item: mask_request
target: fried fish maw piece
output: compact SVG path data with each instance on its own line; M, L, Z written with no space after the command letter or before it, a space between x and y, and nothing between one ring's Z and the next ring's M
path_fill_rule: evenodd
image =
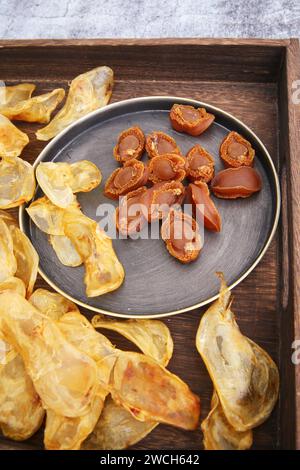
M49 241L59 260L63 265L71 267L76 267L81 265L83 261L79 254L76 250L74 245L71 240L67 237L62 235L49 235Z
M50 408L58 414L63 414L70 417L77 417L86 414L95 395L97 386L97 367L94 361L87 355L83 353L67 341L54 321L39 312L33 305L17 294L12 295L11 292L0 293L0 328L1 334L16 350L22 356L25 366L45 409Z
M15 275L17 277L23 281L26 287L26 292L27 296L30 296L33 290L36 281L39 261L39 257L36 251L28 237L21 231L18 227L11 225L10 230L13 242L13 250L14 254L17 264L17 269Z
M44 410L42 406L41 401L25 368L23 358L13 350L9 350L7 360L0 364L0 428L5 437L18 441L28 439L38 430L42 423L44 416Z
M21 101L28 100L31 96L36 87L34 84L25 83L11 86L0 86L0 107L14 106Z
M32 220L39 229L49 235L65 236L64 230L64 226L63 221L66 211L52 203L46 196L44 196L32 202L26 210ZM73 211L77 214L81 214L79 203L75 200L73 204L68 207L67 211Z
M163 366L167 366L173 354L173 341L169 329L163 322L156 320L124 320L126 321L113 320L100 315L95 315L92 320L92 325L96 328L102 328L114 331L122 335L137 346L143 353L151 357Z
M13 240L9 229L3 220L0 217L0 282L4 282L9 278L15 275L17 268L17 262L14 254L13 247Z
M196 346L207 368L216 390L226 417L230 424L238 431L246 431L257 426L266 420L274 407L278 397L279 383L279 375L277 367L268 354L242 334L235 320L234 314L231 310L231 294L225 283L223 276L220 272L221 286L219 299L212 304L202 317L196 336Z
M205 450L244 450L248 449L252 446L253 438L252 432L251 430L239 432L233 428L226 418L216 392L214 389L211 402L211 410L201 425L204 437L203 441Z
M7 209L19 206L33 198L36 185L33 167L27 162L18 157L5 157L0 162L0 209Z
M158 424L153 421L148 421L142 422L134 418L130 412L115 403L109 395L105 402L104 408L101 414L100 418L93 431L84 442L82 448L84 450L121 450L126 448L135 444L148 435Z
M198 397L192 393L188 386L178 377L168 371L151 358L142 354L130 352L122 352L117 358L112 374L112 390L111 394L114 401L125 408L137 419L141 421L146 421L150 420L168 424L188 430L196 429L198 423L200 411L200 402Z
M58 88L51 92L20 101L12 105L6 105L2 106L0 101L0 113L11 120L15 120L29 122L48 123L52 113L63 99L65 95L64 89Z
M122 284L125 275L123 267L117 257L113 248L112 241L98 226L96 222L83 215L79 215L73 212L67 212L64 217L64 231L66 236L68 236L74 245L76 250L82 258L85 268L85 275L84 280L86 287L86 295L89 297L99 296L117 289Z
M9 157L18 157L22 152L25 146L29 143L28 135L18 129L8 118L1 114L0 115L0 155L2 158Z
M29 301L35 308L48 317L56 321L66 313L80 313L78 307L71 301L61 295L62 294L51 292L42 288L38 288L40 289L35 290L29 298Z
M111 96L114 81L113 70L106 66L100 66L78 76L72 80L67 98L64 106L55 116L47 126L37 131L36 135L37 139L45 141L49 140L75 121L89 113L104 106L109 102Z
M4 292L5 291L10 291L15 292L19 294L24 297L26 296L26 288L24 282L20 279L16 277L10 277L3 281L0 285L0 293Z
M9 228L12 224L13 225L17 227L18 227L18 224L15 218L8 212L4 210L0 210L0 219L2 219L6 224Z

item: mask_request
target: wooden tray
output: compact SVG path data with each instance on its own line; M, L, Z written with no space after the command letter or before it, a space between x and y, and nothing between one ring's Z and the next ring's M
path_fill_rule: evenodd
M36 92L46 92L58 86L67 87L67 83L78 74L99 65L105 64L114 68L116 80L113 101L139 96L156 95L174 95L198 99L215 105L233 114L249 125L265 144L271 154L280 176L283 201L280 225L276 235L265 257L247 279L234 289L234 307L241 330L269 352L279 366L281 378L281 397L270 419L254 431L254 449L300 448L300 392L300 371L291 363L292 342L300 333L300 199L299 178L300 174L299 143L300 115L299 106L292 103L293 81L300 78L299 45L297 40L236 40L168 39L164 40L89 40L67 41L0 41L0 79L10 84L28 81L38 84ZM175 343L175 351L169 369L182 377L202 399L202 420L208 412L212 389L211 381L194 346L195 336L202 309L164 320L171 330ZM202 449L202 436L200 431L186 432L162 424L134 448L140 449ZM34 139L35 125L21 124L21 128L29 134L31 141L24 151L23 157L32 163L45 144ZM0 449L42 449L42 430L28 441L19 443L0 438ZM112 333L109 338L120 346L128 349L130 344ZM37 285L46 287L40 278Z

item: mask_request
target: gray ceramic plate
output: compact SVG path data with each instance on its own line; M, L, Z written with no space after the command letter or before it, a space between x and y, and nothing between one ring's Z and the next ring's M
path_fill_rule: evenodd
M184 154L196 143L201 143L215 158L217 172L223 167L218 154L220 142L229 131L234 130L245 136L252 144L256 151L255 166L262 176L263 188L259 193L247 199L229 200L215 199L216 204L221 214L223 224L221 234L205 231L205 244L200 256L194 263L184 266L169 255L162 240L114 240L114 248L126 271L125 281L117 291L95 298L86 298L83 280L84 267L69 268L60 264L45 235L30 221L23 206L20 210L20 222L23 229L30 238L40 257L40 273L53 288L88 309L116 316L131 317L158 317L183 312L205 304L217 297L219 284L214 272L223 271L230 286L235 286L251 272L263 256L274 234L278 220L280 201L278 178L269 154L263 144L251 130L234 117L206 103L175 97L149 97L128 100L110 105L79 120L51 141L36 160L35 165L42 161L73 162L86 158L101 168L103 179L101 186L89 193L81 193L78 198L84 213L97 221L96 210L99 204L110 202L103 194L104 181L118 165L112 156L112 150L120 132L133 125L139 125L146 134L154 130L161 130L173 136ZM175 132L171 127L168 116L169 111L174 102L205 108L216 116L215 122L202 136L194 137ZM40 197L43 193L38 189L35 197ZM142 160L147 160L146 154Z

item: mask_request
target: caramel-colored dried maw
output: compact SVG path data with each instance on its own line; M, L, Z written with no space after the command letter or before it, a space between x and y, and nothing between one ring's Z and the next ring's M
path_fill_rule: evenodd
M211 402L211 410L205 420L201 423L201 427L204 437L203 442L205 450L248 450L252 445L253 439L252 430L238 432L228 421L223 411L216 391L214 390Z
M163 322L156 320L114 320L103 316L97 315L92 318L92 325L96 328L101 328L115 331L125 337L134 344L145 354L153 358L160 364L166 367L173 354L173 341L169 329Z
M177 181L169 181L171 182L160 183L156 183L143 194L141 200L141 204L143 204L144 210L143 212L146 213L147 218L149 222L158 219L162 219L167 215L171 208L175 206L179 207L183 201L185 192L185 188L181 182Z
M191 392L188 386L180 379L176 375L172 374L151 358L137 353L129 352L122 352L117 358L112 374L111 382L112 388L112 397L116 403L126 408L133 416L142 421L146 421L150 420L170 424L188 430L196 429L198 424L200 409L199 398Z
M109 101L112 93L113 83L113 71L108 67L102 66L91 70L76 77L71 83L68 95L64 106L55 116L47 126L37 131L36 135L37 139L45 141L49 140L75 121L89 113L106 105Z
M98 226L96 222L83 215L68 211L64 217L64 233L69 237L83 261L85 268L85 275L84 280L86 287L86 293L88 297L95 297L117 289L122 284L125 275L123 267L117 257L113 248L112 241Z
M104 194L108 197L112 199L118 199L122 195L124 195L138 188L143 186L147 183L148 177L148 168L144 166L143 162L133 159L131 159L124 164L123 167L115 169L105 183Z
M197 222L189 215L177 210L171 210L169 214L163 223L161 229L161 235L166 244L166 246L170 254L184 264L191 262L198 258L202 245L202 243Z
M28 100L31 96L36 87L34 84L24 83L18 85L8 86L0 86L0 107L9 107L13 106L17 104L21 101Z
M204 108L196 108L192 106L186 105L174 104L171 109L170 114L170 119L173 129L179 132L183 132L189 134L193 136L197 136L203 133L213 122L216 117L212 114L208 113Z
M36 281L39 261L39 257L36 251L28 237L17 227L10 225L10 231L13 242L13 249L14 255L16 259L17 264L17 268L15 276L21 279L24 283L26 287L26 295L30 296L33 290Z
M7 157L0 161L0 209L7 209L19 206L28 201L33 197L36 186L33 167L28 162L16 157Z
M49 235L49 241L59 260L63 265L71 267L75 267L80 266L83 262L82 258L76 249L72 241L67 237L63 235Z
M204 226L209 230L220 232L221 230L221 217L212 199L211 200L209 189L206 183L200 181L196 181L190 184L189 185L186 190L186 195L185 204L192 204L193 214L199 224L203 219Z
M188 152L186 156L186 173L188 178L192 181L201 181L207 183L213 178L214 172L214 160L212 156L201 146L198 144L191 148Z
M30 122L48 123L52 113L63 99L65 95L65 92L61 87L48 93L33 97L23 101L21 101L13 105L6 105L2 106L0 101L0 113L9 119L14 120Z
M262 186L262 181L260 175L254 168L245 166L234 168L229 168L218 173L213 179L211 183L211 188L213 192L217 197L226 199L245 198L250 196L256 192L260 191Z
M1 114L0 115L0 158L13 157L18 157L22 152L25 146L29 143L29 139L27 135L16 127L8 118Z
M0 282L4 282L9 278L15 275L17 268L17 262L14 254L13 245L13 241L12 236L9 229L5 223L1 218L0 220Z
M248 141L236 132L232 131L225 138L222 143L220 147L220 156L223 161L227 167L231 167L252 166L255 154L255 152L251 145L249 141Z
M142 205L142 201L143 195L147 192L147 188L144 185L136 190L132 191L121 198L119 202L119 207L116 208L116 214L115 214L117 230L124 236L129 236L140 232L147 222Z
M30 297L29 302L38 310L49 318L53 320L58 320L65 314L75 313L80 313L78 307L71 301L61 295L62 294L52 292L46 289L40 288L34 291Z
M26 369L42 402L45 409L50 408L58 414L63 414L69 417L75 417L82 416L88 412L91 403L96 394L97 384L97 367L94 361L87 355L81 352L67 341L54 321L39 312L33 305L17 294L12 295L8 292L3 292L0 296L0 333L19 353L24 361Z
M147 136L146 141L146 150L148 154L149 158L157 157L166 154L172 154L181 155L181 152L176 142L172 137L168 135L163 132L153 132Z
M134 126L129 128L125 130L119 135L117 144L113 150L113 154L116 160L122 163L132 159L140 160L145 148L145 137L143 132L138 126Z
M181 156L173 154L166 154L162 156L154 157L150 160L149 167L149 180L155 183L165 182L172 181L181 181L185 178L186 174L185 167L185 158Z
M202 317L196 337L196 346L207 368L221 403L224 414L231 425L238 431L246 431L257 426L266 420L274 407L278 397L279 383L279 376L277 367L268 354L258 346L243 335L240 331L231 308L231 296L223 278L219 299L212 304Z

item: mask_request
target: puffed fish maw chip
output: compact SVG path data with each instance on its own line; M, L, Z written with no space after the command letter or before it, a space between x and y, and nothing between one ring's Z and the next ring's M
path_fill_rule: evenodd
M71 301L58 293L52 292L46 289L38 288L32 294L29 298L29 302L38 310L45 315L53 320L57 321L65 314L75 313L80 313L78 307Z
M20 206L22 204L31 200L34 194L36 186L33 167L27 162L18 157L7 157L0 161L0 209L7 209Z
M59 260L63 265L71 267L76 267L82 265L82 257L80 256L71 240L67 237L63 235L49 235L49 241Z
M112 93L114 79L112 69L106 66L102 66L91 70L76 77L71 83L65 105L61 109L47 126L37 131L36 136L38 140L46 141L52 138L76 120L91 112L104 106L108 103Z
M25 146L29 143L29 139L27 135L16 127L8 118L1 114L0 115L0 157L4 158L7 157L16 157L20 156Z
M201 424L201 428L204 436L203 442L205 450L247 450L252 446L253 438L252 432L251 430L240 432L233 428L226 418L221 405L216 391L214 390L211 402L211 410L208 415Z
M11 291L17 293L23 297L27 296L26 295L26 287L23 281L20 279L16 277L9 277L4 281L0 283L0 292Z
M213 303L205 313L201 319L196 338L196 346L207 368L220 400L226 418L237 431L245 431L259 425L267 419L275 404L278 396L279 380L278 370L271 358L256 345L249 341L240 331L230 307L231 303L231 295L222 276L220 296L218 300Z
M6 224L9 228L12 225L18 227L18 224L16 220L8 211L4 210L0 210L0 217Z
M1 218L0 220L0 283L4 282L9 278L15 275L17 268L17 262L14 254L13 247L13 241L12 236L9 229L5 223Z
M25 83L11 86L0 85L0 107L13 106L21 101L28 100L31 96L36 87L34 84Z
M13 120L29 122L48 123L52 113L63 99L65 95L64 89L58 88L50 92L21 101L13 105L0 106L0 113L8 118L8 119Z

